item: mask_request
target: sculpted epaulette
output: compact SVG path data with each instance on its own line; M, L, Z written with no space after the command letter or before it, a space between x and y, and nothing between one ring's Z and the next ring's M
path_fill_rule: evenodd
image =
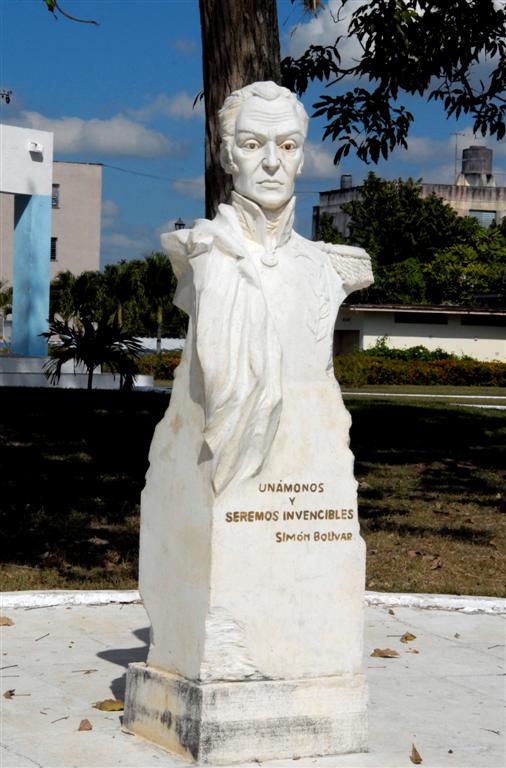
M333 267L342 279L346 292L348 293L365 288L372 284L374 280L371 265L371 261L370 257L364 249L357 247L340 244L333 244L321 241L313 243L317 248L328 255Z

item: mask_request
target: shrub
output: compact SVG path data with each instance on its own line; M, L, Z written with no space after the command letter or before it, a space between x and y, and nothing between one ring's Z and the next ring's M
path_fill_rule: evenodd
M403 349L390 348L387 344L388 336L383 336L378 339L374 347L362 351L361 354L367 357L381 358L393 360L413 361L416 360L424 361L445 360L457 360L462 358L454 354L447 352L439 347L434 350L430 350L423 345L419 345Z
M173 380L175 368L179 365L181 358L181 353L179 351L165 352L161 354L147 354L138 359L137 372L140 374L152 375L156 380Z
M457 358L427 361L423 360L405 361L371 356L364 353L357 353L353 355L334 357L334 368L337 379L340 383L353 386L368 385L397 385L401 384L410 385L490 386L495 387L506 386L506 363L496 362L483 362L467 358L461 359Z

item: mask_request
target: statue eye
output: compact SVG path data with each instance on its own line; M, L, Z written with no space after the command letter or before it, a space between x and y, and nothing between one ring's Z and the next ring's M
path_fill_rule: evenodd
M257 149L259 147L259 143L255 140L254 139L250 139L246 141L245 141L243 145L244 149L252 151Z
M286 140L281 146L281 148L286 151L292 151L296 149L297 149L297 145L295 141L291 140Z

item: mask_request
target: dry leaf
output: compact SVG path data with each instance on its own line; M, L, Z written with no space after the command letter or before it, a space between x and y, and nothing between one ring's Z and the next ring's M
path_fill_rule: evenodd
M92 730L92 726L91 722L87 719L83 719L80 723L78 729L78 731L90 731Z
M389 614L391 615L395 615L395 613L393 609L391 607L388 611Z
M458 639L459 637L460 639L460 635L459 633L455 633L454 636L454 637Z
M401 644L402 643L407 643L417 638L415 635L409 632L406 632L400 639Z
M406 653L419 654L419 651L417 649L413 648L408 648L410 649L406 649Z
M122 700L110 699L99 701L94 703L93 707L99 710L111 712L112 711L120 711L124 710L124 703Z
M14 625L14 621L8 617L6 616L0 616L0 626L10 626Z
M3 694L4 698L9 699L13 698L15 695L15 689L9 689Z
M371 653L371 657L390 658L394 658L399 656L398 652L394 650L388 648L384 649L375 648L373 652Z
M434 570L442 567L443 566L443 562L441 558L439 557L433 561L433 562L430 567L431 570Z
M435 559L436 559L436 555L428 554L426 554L422 556L423 561L424 560L428 560L431 561Z
M416 748L414 744L412 744L412 749L410 757L411 762L417 765L423 763L422 758Z

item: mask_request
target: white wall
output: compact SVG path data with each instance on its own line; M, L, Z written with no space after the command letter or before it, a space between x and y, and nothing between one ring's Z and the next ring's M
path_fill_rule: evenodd
M0 124L0 192L7 192L13 194L40 195L51 195L52 187L53 152L53 134L49 132L23 128L8 125ZM30 152L30 145L33 141L42 146L42 153Z
M462 326L459 315L449 315L447 325L425 323L421 324L403 323L395 323L393 312L371 312L362 312L359 323L362 333L362 345L364 349L373 347L380 337L388 336L387 344L391 347L401 349L421 345L433 350L439 347L448 352L459 355L467 355L482 361L499 361L506 362L506 341L505 327L479 326ZM344 324L338 327L342 330L346 328Z

